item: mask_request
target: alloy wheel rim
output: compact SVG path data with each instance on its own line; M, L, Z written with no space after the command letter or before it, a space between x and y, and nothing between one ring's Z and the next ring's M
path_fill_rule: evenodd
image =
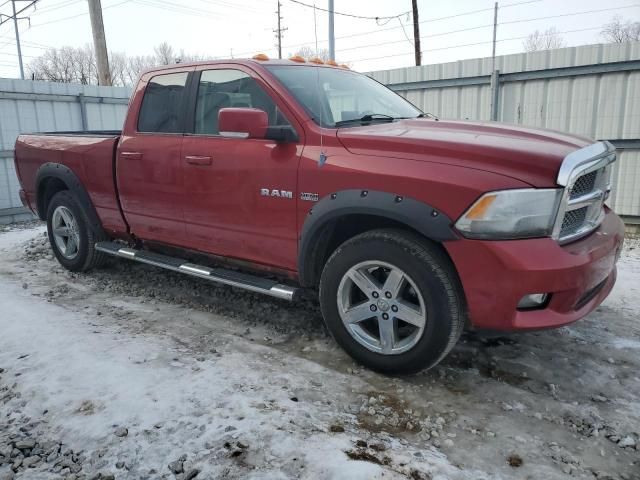
M52 232L55 244L60 254L65 258L69 260L73 259L78 255L80 239L77 222L71 211L66 206L59 206L53 211L52 222Z
M345 327L351 336L361 345L371 351L385 355L395 355L403 353L414 347L422 337L427 321L426 306L424 298L409 275L398 267L383 261L372 260L360 263L350 268L343 277L338 287L337 296L338 311Z

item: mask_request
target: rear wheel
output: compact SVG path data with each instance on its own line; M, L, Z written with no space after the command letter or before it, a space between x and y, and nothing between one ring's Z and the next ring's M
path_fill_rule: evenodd
M65 190L55 194L49 203L47 211L47 223L49 240L55 256L64 267L72 271L87 271L104 263L106 256L94 248L96 242L106 239L102 233L93 230L85 213L71 193Z
M464 312L462 294L456 274L447 256L436 246L412 233L394 230L378 230L363 233L347 241L334 252L323 270L320 287L320 302L327 326L336 340L353 358L372 369L388 373L409 373L434 366L447 354L457 341L464 325Z

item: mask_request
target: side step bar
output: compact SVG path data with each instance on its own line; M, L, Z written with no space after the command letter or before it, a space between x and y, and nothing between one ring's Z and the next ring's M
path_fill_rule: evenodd
M293 301L298 295L300 289L279 283L275 281L248 274L220 268L211 268L190 263L182 259L168 256L143 250L133 249L114 242L99 242L94 245L97 250L107 254L128 259L205 279L286 300Z

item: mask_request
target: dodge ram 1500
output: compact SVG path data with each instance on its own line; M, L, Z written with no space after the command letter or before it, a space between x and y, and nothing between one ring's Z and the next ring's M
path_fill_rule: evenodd
M624 230L620 219L606 206L615 151L610 144L558 132L490 122L444 121L424 112L371 78L332 63L256 58L248 60L229 60L167 66L144 72L132 96L123 131L62 132L20 135L14 151L23 202L47 222L50 243L59 262L70 271L84 271L101 265L109 254L292 301L303 288L318 292L325 323L337 342L358 362L382 372L409 372L434 366L451 350L464 328L500 331L552 328L572 323L595 309L613 289Z

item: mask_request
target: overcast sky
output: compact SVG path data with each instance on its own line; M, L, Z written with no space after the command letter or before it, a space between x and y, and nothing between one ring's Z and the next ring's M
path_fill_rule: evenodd
M110 51L124 52L131 55L151 53L155 45L165 41L178 50L223 58L252 55L261 51L275 58L276 0L102 0L107 43ZM570 46L602 42L600 28L616 14L625 19L640 21L640 0L506 0L500 1L497 56L523 51L522 40L532 31L556 27ZM493 0L419 0L420 33L422 38L423 63L437 63L491 55ZM338 60L349 62L356 71L369 71L413 65L413 46L406 37L412 38L411 16L404 14L397 18L381 20L352 18L340 15L335 16L336 54ZM26 19L19 21L25 65L48 47L81 46L92 42L87 0L39 0L36 8L24 13ZM287 28L283 38L283 56L290 56L302 45L315 46L314 10L289 0L281 0L282 26ZM411 0L335 0L335 11L373 17L395 16L411 10ZM13 21L0 25L0 77L19 77ZM317 36L320 48L327 47L328 23L326 12L316 14ZM0 0L0 13L11 14L11 2ZM317 7L327 8L327 0L316 0ZM30 3L22 0L15 3L19 6ZM313 0L300 0L313 5Z

